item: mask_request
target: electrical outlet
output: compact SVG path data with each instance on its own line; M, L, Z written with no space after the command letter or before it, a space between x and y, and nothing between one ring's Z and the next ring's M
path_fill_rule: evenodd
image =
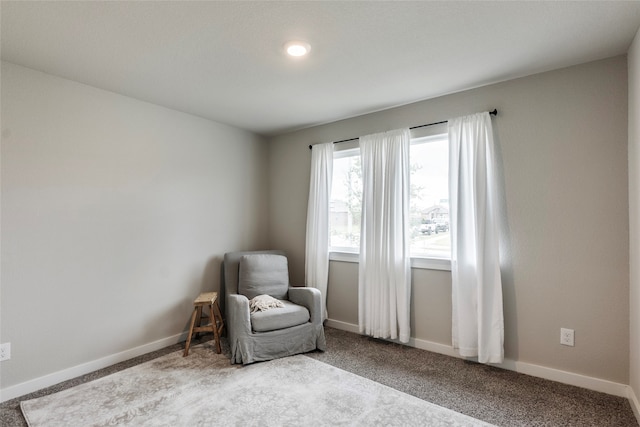
M560 343L563 345L570 346L574 346L574 330L572 329L561 328L560 339Z
M5 344L0 344L0 361L10 360L11 356L11 344L9 343L3 343Z

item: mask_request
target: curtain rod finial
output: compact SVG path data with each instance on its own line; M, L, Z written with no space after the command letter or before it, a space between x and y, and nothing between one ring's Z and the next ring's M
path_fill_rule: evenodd
M490 116L491 115L497 116L497 109L493 109L495 110L489 112Z

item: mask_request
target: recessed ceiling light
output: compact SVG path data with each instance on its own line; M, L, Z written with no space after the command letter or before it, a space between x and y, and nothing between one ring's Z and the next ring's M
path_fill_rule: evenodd
M299 41L290 41L285 44L285 50L289 56L298 57L304 56L308 54L311 48L309 44L305 42Z

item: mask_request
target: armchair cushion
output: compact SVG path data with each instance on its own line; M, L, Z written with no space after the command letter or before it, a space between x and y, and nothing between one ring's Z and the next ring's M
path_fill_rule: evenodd
M251 325L254 332L265 332L288 328L309 322L310 318L309 311L305 307L286 301L282 301L284 307L264 311L260 311L250 314Z
M278 299L286 299L289 283L287 258L285 256L272 254L252 254L248 255L243 255L240 260L238 278L238 293L245 295L249 300L259 295L266 294Z

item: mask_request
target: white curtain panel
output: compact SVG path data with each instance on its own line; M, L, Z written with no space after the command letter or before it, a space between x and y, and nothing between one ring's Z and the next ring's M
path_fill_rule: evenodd
M312 145L310 185L307 218L306 241L305 276L306 285L320 290L322 297L323 320L327 319L326 301L329 266L329 219L330 197L332 182L333 158L333 143Z
M411 280L409 245L409 189L410 163L409 159L410 135L408 128L384 133L371 135L360 138L363 189L359 270L359 328L361 333L378 338L398 339L402 342L408 342L410 335L410 310Z
M499 260L499 225L494 140L490 114L486 112L448 120L448 131L450 154L449 176L450 194L450 223L452 251L452 337L453 345L463 357L477 357L480 363L502 363L504 355L503 343L504 337L502 287Z

